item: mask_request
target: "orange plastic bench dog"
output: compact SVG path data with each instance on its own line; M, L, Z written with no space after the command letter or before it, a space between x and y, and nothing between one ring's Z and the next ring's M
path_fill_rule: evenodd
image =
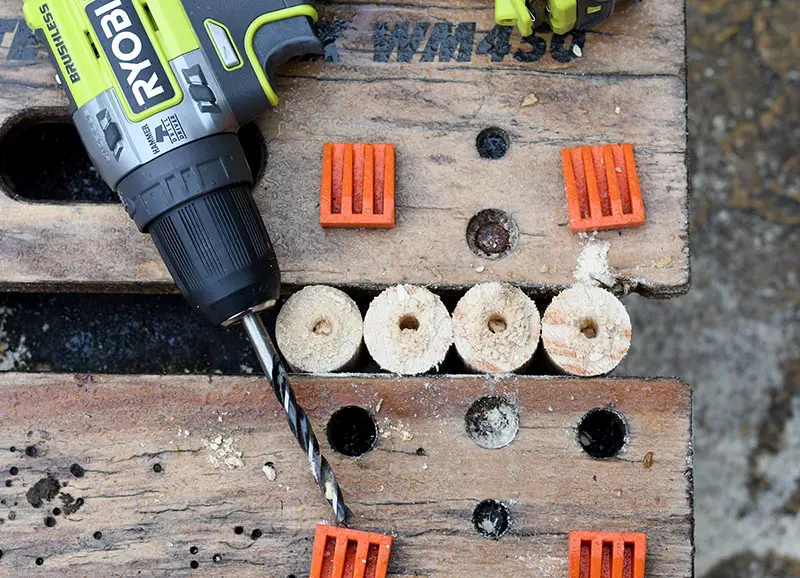
M633 148L631 144L611 145L574 148L562 150L562 156L571 231L574 233L623 228L639 226L645 223L645 210L635 163Z
M572 531L569 536L569 578L645 578L645 565L647 536L643 533L623 532Z
M391 536L323 525L318 525L316 530L310 578L386 578L393 540Z
M328 143L324 145L320 202L320 222L323 227L380 228L389 228L395 225L395 161L394 146L390 144L358 144L348 143L336 144Z

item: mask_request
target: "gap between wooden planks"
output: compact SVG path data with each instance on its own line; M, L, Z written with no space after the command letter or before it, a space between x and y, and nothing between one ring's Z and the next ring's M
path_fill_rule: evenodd
M292 63L274 80L283 102L259 122L270 151L266 171L255 192L282 265L285 283L292 287L318 283L376 288L402 282L461 288L492 279L510 281L540 293L551 293L569 284L583 241L569 232L559 153L562 147L611 142L634 143L649 222L640 229L599 233L598 238L611 241L610 265L625 285L646 295L666 297L686 292L689 282L686 150L685 42L684 2L651 2L620 9L614 18L587 36L582 57L566 63L553 59L551 35L541 36L549 51L533 63L523 61L533 48L513 32L506 55L479 54L494 24L491 2L464 0L444 8L436 0L419 0L413 3L369 4L341 1L318 6L326 22L339 21L340 36L330 48L338 62ZM30 204L0 194L0 290L167 291L173 284L149 239L138 234L120 206ZM323 230L318 223L322 144L326 142L393 142L397 149L397 228L387 231ZM0 136L23 114L63 115L66 102L53 80L53 69L44 52L28 47L21 54L12 50L25 30L19 27L21 0L0 0ZM499 261L486 261L471 252L464 238L468 220L486 207L508 211L520 226L520 243L512 255ZM449 24L454 32L459 24L475 26L467 57L421 61L437 27ZM479 159L474 142L479 131L494 125L509 133L512 145L506 158L496 161ZM424 31L418 49L407 54L409 62L398 62L398 50L385 57L376 48L401 25ZM521 107L531 93L539 98L537 106Z
M691 396L689 387L674 380L446 377L339 376L295 379L298 398L308 412L355 515L355 528L394 534L391 576L494 578L526 576L566 578L567 533L574 529L643 531L648 533L648 576L692 577ZM259 378L233 378L6 374L0 377L0 468L11 487L1 485L0 574L30 575L39 571L58 576L188 574L192 559L200 563L196 575L307 576L315 524L330 517L268 385ZM519 406L520 430L513 444L501 450L482 450L465 434L464 415L474 400L487 395L503 395ZM628 422L630 441L617 458L601 461L589 458L576 441L575 426L587 410L613 404ZM325 424L335 409L354 404L371 410L380 427L376 448L356 460L333 453L325 439ZM476 504L489 497L506 503L513 517L509 532L497 542L478 536L470 520ZM60 495L36 510L25 493L50 475L61 484ZM43 522L67 495L84 502L74 514L57 516L54 528ZM230 469L209 446L220 439L231 442ZM261 469L269 460L278 476L271 482ZM70 472L73 463L86 471L80 478ZM257 540L250 538L256 528L263 533ZM651 468L643 463L652 451Z

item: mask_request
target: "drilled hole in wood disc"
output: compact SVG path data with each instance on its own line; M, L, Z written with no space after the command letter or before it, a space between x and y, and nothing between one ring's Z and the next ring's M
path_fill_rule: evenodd
M403 315L399 320L398 325L401 330L407 330L414 331L418 330L420 326L419 321L414 315Z

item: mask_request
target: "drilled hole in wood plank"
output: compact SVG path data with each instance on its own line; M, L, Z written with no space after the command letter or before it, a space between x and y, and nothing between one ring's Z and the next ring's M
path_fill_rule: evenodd
M106 184L92 165L77 130L68 117L50 112L33 111L13 119L0 129L0 186L15 196L26 200L65 203L118 204L119 198ZM266 144L260 131L253 122L240 128L238 135L256 183L261 178L266 164L267 153Z
M504 157L507 153L510 146L510 139L507 132L497 127L490 127L481 131L478 135L476 141L476 147L481 158L493 160L498 160Z
M503 504L495 500L484 500L478 504L474 510L472 519L474 527L478 533L490 539L499 540L507 531L510 525L511 517L508 508Z
M479 212L472 217L467 225L466 236L467 244L475 255L492 260L497 260L512 254L519 241L519 227L511 215L501 210L495 209L486 209Z
M517 408L509 401L503 397L487 396L476 400L470 407L466 414L465 419L467 432L471 439L479 446L486 449L498 449L507 446L516 438L519 428L519 414Z
M610 408L595 408L587 413L582 419L577 428L578 442L586 453L592 457L602 459L614 457L623 449L628 440L628 427L622 414Z
M373 448L377 439L377 425L368 411L358 406L348 406L339 409L331 416L326 429L328 441L335 451L349 457L358 457L365 454Z

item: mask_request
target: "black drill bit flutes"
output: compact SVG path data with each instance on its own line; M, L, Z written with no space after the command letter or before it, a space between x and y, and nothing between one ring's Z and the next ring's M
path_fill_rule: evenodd
M298 404L288 379L288 373L275 348L260 318L257 313L249 313L242 318L242 322L259 359L262 368L286 414L289 425L299 444L305 452L314 477L322 492L332 508L337 525L346 522L349 512L344 502L342 494L331 466L321 452L318 442L306 413Z

